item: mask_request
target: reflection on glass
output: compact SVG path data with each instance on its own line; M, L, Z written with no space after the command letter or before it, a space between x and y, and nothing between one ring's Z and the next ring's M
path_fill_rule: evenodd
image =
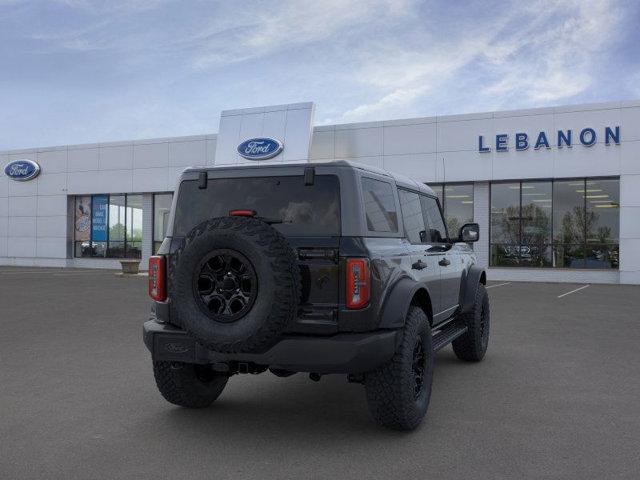
M473 184L454 184L452 185L445 185L444 190L444 204L445 216L449 233L452 236L457 236L461 227L465 224L473 222L473 204L474 200L473 189Z
M154 194L154 215L153 219L154 231L154 252L155 254L166 234L166 233L171 206L173 195L169 193L167 194Z
M126 241L126 256L130 258L141 258L142 240L142 231L143 227L142 222L143 210L142 199L142 195L127 195L126 200L127 215L126 220L126 232L127 236Z
M586 242L589 244L593 243L604 244L619 243L619 180L588 180L585 193L587 217L586 232Z
M426 233L425 221L421 207L420 199L418 194L404 190L399 190L399 195L402 215L406 234L409 241L414 244L418 244L423 243L424 237Z
M552 204L552 184L549 180L545 182L523 182L521 186L521 228L520 263L524 266L531 266L542 267L551 265Z
M491 185L491 243L500 243L515 246L519 246L520 226L520 187L519 183L495 183Z

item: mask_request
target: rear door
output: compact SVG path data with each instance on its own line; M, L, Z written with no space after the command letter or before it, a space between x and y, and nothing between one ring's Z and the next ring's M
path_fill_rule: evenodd
M425 285L430 294L434 316L440 312L441 295L440 268L437 255L427 253L427 228L422 208L422 202L418 193L403 189L398 189L406 238L408 243L407 247L411 256L411 272L415 280Z
M436 314L434 309L434 323L438 323L445 320L454 313L457 306L458 301L457 294L454 303L451 290L455 288L455 273L450 269L451 261L448 257L448 252L450 249L450 245L447 240L447 233L440 206L437 199L433 197L425 195L420 195L421 203L427 229L426 234L426 255L434 261L440 266L440 298L439 309Z

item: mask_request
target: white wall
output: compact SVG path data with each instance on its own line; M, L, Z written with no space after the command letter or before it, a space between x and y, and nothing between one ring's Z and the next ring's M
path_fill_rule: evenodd
M173 191L179 175L187 166L213 164L217 135L196 136L31 149L0 153L0 163L3 167L9 161L26 158L33 159L40 164L42 172L34 181L18 182L9 180L4 174L0 175L0 264L21 265L66 266L104 268L120 268L116 260L71 258L72 219L67 217L73 210L66 205L70 196L82 194L113 193L144 193ZM143 252L145 259L151 251L151 195L144 197L143 220L145 246Z

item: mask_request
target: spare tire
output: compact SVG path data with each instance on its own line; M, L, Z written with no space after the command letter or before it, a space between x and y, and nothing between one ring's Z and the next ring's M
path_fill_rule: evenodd
M169 273L172 280L171 295L174 309L183 328L205 346L219 352L262 352L274 344L285 327L295 318L300 297L300 273L294 251L283 236L268 224L258 219L249 217L220 217L203 222L190 231L181 246L172 257Z

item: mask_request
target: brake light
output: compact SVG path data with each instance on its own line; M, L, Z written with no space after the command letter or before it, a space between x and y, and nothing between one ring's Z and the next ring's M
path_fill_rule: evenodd
M358 309L363 307L369 302L370 296L370 268L368 259L360 258L347 259L346 266L347 270L346 275L346 307L352 309Z
M156 301L165 301L167 296L166 287L166 260L164 256L152 256L149 258L148 285L149 296Z
M257 213L255 210L245 209L237 209L233 210L229 210L229 216L244 216L253 217L257 215Z

